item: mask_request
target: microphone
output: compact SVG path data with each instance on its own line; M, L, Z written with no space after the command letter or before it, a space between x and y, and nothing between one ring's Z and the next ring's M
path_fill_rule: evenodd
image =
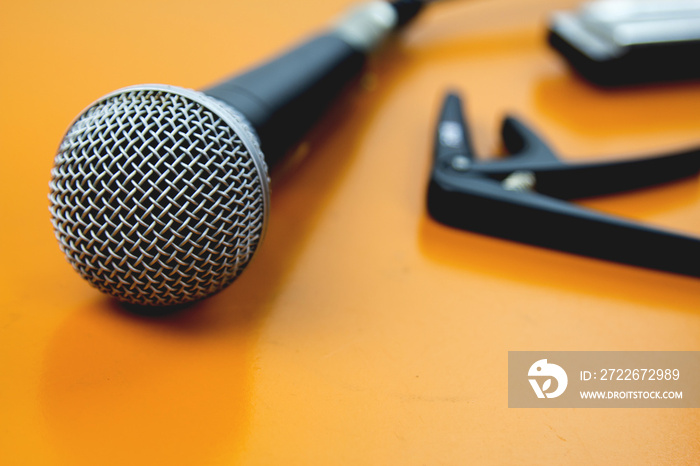
M49 198L52 222L59 246L75 270L92 285L121 301L143 306L172 306L200 300L221 290L236 279L252 259L265 234L270 200L268 165L273 167L322 115L331 102L359 75L368 54L417 15L426 1L400 0L392 2L376 1L362 5L342 18L334 27L269 62L200 92L173 86L153 84L128 87L109 94L96 101L73 121L59 148L52 173Z

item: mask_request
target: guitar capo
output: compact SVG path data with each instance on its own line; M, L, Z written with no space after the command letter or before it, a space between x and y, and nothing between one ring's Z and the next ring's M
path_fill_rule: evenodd
M436 131L434 159L428 191L427 205L430 215L439 222L462 229L537 246L638 266L696 277L700 277L700 238L667 231L576 205L566 200L609 194L667 182L692 175L700 171L700 148L666 155L629 160L568 163L560 160L542 138L516 118L507 115L502 124L502 138L509 157L482 162L476 159L463 113L461 99L456 93L446 95Z

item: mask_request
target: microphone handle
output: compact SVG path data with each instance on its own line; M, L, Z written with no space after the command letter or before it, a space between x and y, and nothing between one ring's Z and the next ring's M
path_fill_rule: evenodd
M269 166L274 166L291 147L295 145L323 114L335 99L360 73L366 60L367 54L347 42L336 33L332 31L315 37L264 64L203 91L206 94L227 103L244 116L257 132L266 161Z

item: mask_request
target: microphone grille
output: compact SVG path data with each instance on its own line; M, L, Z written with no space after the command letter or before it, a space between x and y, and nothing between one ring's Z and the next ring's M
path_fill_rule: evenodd
M245 121L230 108L199 92L168 86L150 85L123 89L101 99L81 114L69 129L57 153L50 183L50 209L55 233L62 250L73 267L94 286L120 300L141 305L174 305L197 300L219 291L236 279L251 259L265 231L269 196L269 178L257 139Z

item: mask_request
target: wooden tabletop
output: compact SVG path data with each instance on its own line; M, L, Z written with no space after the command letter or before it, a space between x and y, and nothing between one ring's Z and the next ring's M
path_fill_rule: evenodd
M700 412L696 409L515 409L507 407L507 357L514 350L700 350L700 280L550 251L449 228L429 219L425 207L434 125L444 91L454 88L464 94L477 152L490 156L500 153L498 128L505 113L518 114L538 129L567 160L647 155L700 145L700 84L685 83L601 91L575 76L544 41L550 11L576 6L573 0L454 1L436 5L373 61L361 82L275 176L268 236L248 270L229 289L178 314L159 318L137 317L89 286L73 271L59 250L49 220L47 193L53 158L64 131L77 113L103 94L134 83L164 83L199 89L285 48L320 28L351 4L351 0L161 1L65 1L5 2L0 17L0 156L0 463L10 465L234 465L700 464ZM698 176L650 189L586 200L586 206L700 236L700 194Z

